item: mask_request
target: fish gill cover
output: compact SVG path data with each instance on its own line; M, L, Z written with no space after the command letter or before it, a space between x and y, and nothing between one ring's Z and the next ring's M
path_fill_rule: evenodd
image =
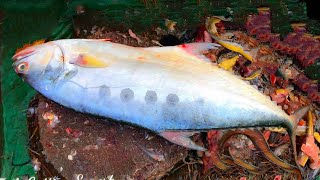
M167 18L176 21L180 27L184 27L193 26L204 21L205 17L211 15L227 15L226 7L233 8L234 21L243 23L246 16L251 13L256 12L256 7L263 6L270 6L272 13L273 31L283 34L287 34L290 30L290 21L299 21L306 22L311 33L319 35L320 29L319 23L313 20L307 19L305 5L299 1L292 0L282 1L251 1L251 5L247 0L233 1L215 1L201 0L197 1L191 0L180 1L162 0L155 1L145 0L117 0L113 1L105 0L92 1L88 0L62 1L47 0L41 1L14 1L8 0L1 2L0 6L1 10L5 15L1 23L2 31L1 58L0 62L1 66L1 106L0 110L1 116L1 124L3 130L1 136L3 146L1 160L1 177L11 178L18 177L25 175L33 176L35 174L28 153L28 137L26 125L25 109L32 98L35 94L34 90L20 80L13 71L11 66L12 62L11 58L17 49L28 43L41 39L50 39L71 38L73 31L73 25L72 16L76 14L77 6L80 4L89 9L95 10L99 10L100 14L101 23L112 24L117 24L114 28L124 27L133 29L137 32L159 26L163 26L163 19ZM309 70L310 74L319 77L314 71ZM319 67L315 65L309 68L316 68Z

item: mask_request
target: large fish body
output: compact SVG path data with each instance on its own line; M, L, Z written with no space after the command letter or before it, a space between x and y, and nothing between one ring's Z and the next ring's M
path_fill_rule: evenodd
M54 41L28 48L19 52L13 57L15 70L28 83L43 95L62 105L81 112L93 114L114 119L146 128L161 134L167 131L199 131L211 129L219 129L264 126L284 126L291 132L294 128L293 118L289 116L267 97L231 73L226 71L207 61L202 54L203 50L216 48L218 44L206 43L195 43L169 47L159 47L139 48L98 40L71 39Z

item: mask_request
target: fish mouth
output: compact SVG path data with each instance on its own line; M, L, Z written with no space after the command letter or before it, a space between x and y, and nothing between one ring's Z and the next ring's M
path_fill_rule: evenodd
M12 58L13 61L16 62L26 58L37 53L38 52L34 49L36 48L28 48L23 50L22 50L16 53Z

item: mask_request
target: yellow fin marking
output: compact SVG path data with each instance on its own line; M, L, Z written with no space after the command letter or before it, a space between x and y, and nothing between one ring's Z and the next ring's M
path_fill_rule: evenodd
M87 55L81 55L83 54L79 55L76 59L75 57L74 61L70 61L71 64L73 64L77 65L81 67L92 68L103 68L108 66L109 65L105 62L93 56Z

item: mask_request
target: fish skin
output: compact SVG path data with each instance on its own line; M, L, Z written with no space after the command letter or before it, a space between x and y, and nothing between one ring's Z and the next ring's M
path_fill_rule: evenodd
M141 126L156 132L168 130L196 130L263 126L275 126L287 124L290 117L270 101L270 99L242 81L237 77L213 65L187 53L180 46L168 47L136 48L109 42L103 42L92 40L58 40L40 46L55 58L47 59L48 66L36 67L42 56L35 57L38 53L21 60L15 63L24 61L29 63L31 68L41 68L25 75L25 80L38 91L49 98L63 105L81 112L89 113L124 121ZM80 54L87 54L95 57L110 65L104 68L86 68L67 63ZM156 101L153 103L146 100L147 91L155 92ZM45 73L58 77L53 81L46 77ZM59 49L62 50L63 60L55 59L59 54ZM103 92L105 88L110 94L106 98ZM133 93L132 99L127 97L127 93ZM144 62L138 59L143 56ZM49 51L55 47L55 52ZM128 98L124 101L122 97ZM69 76L63 75L69 73Z
M182 46L168 47L136 48L114 43L91 40L58 40L31 48L42 49L48 54L53 54L51 59L47 60L49 66L36 67L42 56L38 55L39 52L15 63L28 62L34 70L24 76L25 80L38 91L47 97L65 106L81 112L89 113L127 122L158 132L169 130L194 130L217 129L263 126L276 126L290 124L289 116L271 102L269 98L263 95L255 89L230 73L225 71L210 63L200 59L183 50ZM81 54L86 54L94 56L110 66L102 68L87 68L67 63ZM156 93L149 98L157 98L155 103L145 99L148 91ZM46 76L46 73L55 77L51 78ZM63 56L63 60L59 58L59 53ZM103 91L108 91L108 97ZM143 61L138 59L143 56Z
M160 134L166 134L171 131L188 131L197 132L212 129L219 129L280 126L285 127L290 135L293 144L296 160L295 133L295 122L303 116L307 108L305 108L290 117L267 97L231 73L219 68L205 59L201 52L207 49L215 48L219 45L212 43L194 43L176 46L164 47L137 48L105 41L81 39L69 39L49 42L24 49L13 56L14 63L13 67L22 78L35 89L48 98L62 105L73 109L77 111L101 116L143 127ZM87 55L108 65L107 67L85 67L70 63L80 55ZM176 143L193 149L206 150L201 147L191 146L192 142L185 141ZM21 63L28 63L28 68L22 72L17 69ZM181 140L188 140L182 132Z
M155 132L172 142L192 149L204 151L207 149L196 145L183 132L188 131L195 132L206 131L212 129L222 129L256 127L271 127L280 126L286 128L290 136L297 166L302 170L298 163L295 139L296 135L296 124L307 111L308 107L303 108L294 114L289 116L266 96L233 74L224 70L213 64L200 53L207 49L215 48L219 45L212 43L196 43L167 47L159 47L139 48L98 40L76 39L69 39L50 42L30 47L20 51L13 56L14 63L13 67L18 75L36 90L48 98L66 107L82 112L101 116L143 127ZM80 55L88 55L95 59L95 64L107 64L108 66L99 67L92 66L85 67L70 63ZM19 65L26 63L28 68L21 70ZM103 63L97 63L100 59ZM177 136L171 139L171 135Z

